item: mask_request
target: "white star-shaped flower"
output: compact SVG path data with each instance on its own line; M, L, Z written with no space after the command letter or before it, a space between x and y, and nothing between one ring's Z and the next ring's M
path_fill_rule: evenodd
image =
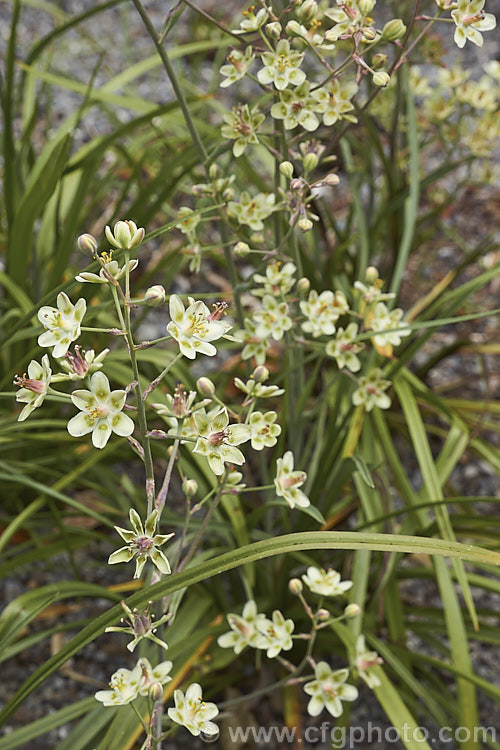
M213 357L217 352L216 348L211 342L220 338L232 327L220 319L227 306L223 303L216 305L212 313L202 301L196 301L190 297L187 309L178 295L174 294L170 296L169 307L171 321L167 326L167 330L174 339L178 342L181 353L189 359L195 359L198 352Z
M74 306L64 292L60 292L57 297L57 307L43 306L38 312L38 319L47 330L38 337L38 344L42 347L53 347L52 355L56 358L64 357L72 341L77 340L81 332L81 323L86 311L86 299L80 298Z
M71 398L74 404L82 411L71 419L67 426L68 432L74 437L79 437L92 432L92 443L97 448L104 448L113 432L120 436L125 437L131 435L134 429L134 421L122 412L126 398L126 391L122 390L110 391L109 379L102 372L98 371L93 374L90 381L90 390L77 390L72 393Z

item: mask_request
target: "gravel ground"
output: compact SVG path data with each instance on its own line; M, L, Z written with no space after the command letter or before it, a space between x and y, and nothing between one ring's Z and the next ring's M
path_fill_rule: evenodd
M96 75L96 86L100 86L128 66L152 54L153 48L138 19L135 10L129 5L115 8L67 33L54 52L53 65L57 73L86 82L90 79L99 54L104 53L101 67ZM123 662L123 640L111 635L102 637L82 651L78 657L48 681L25 702L6 731L47 715L55 709L93 694ZM449 357L428 373L429 385L456 384L449 392L464 398L480 399L498 392L500 384L499 358L475 359L465 350ZM441 238L436 238L435 246L431 245L412 259L402 293L402 305L408 308L429 285L429 280L442 278L451 260L456 261L456 247L446 247ZM500 496L498 482L488 465L470 456L456 467L449 483L461 494ZM53 639L2 664L0 699L5 701L30 673L46 659L59 643ZM28 569L16 579L0 581L0 600L8 602L25 591L66 579L67 560L61 556L50 571ZM476 344L498 339L498 324L493 319L484 320L437 332L417 363L421 364L439 348L451 343L457 332L465 338L473 335ZM458 206L453 220L459 223L461 232L477 238L477 211L481 211L490 225L498 214L499 193L488 189L467 198L477 202L474 208ZM17 58L23 60L35 40L43 38L54 27L50 16L33 8L23 7L19 30ZM51 106L38 125L40 133L53 131L81 102L81 96L60 88ZM66 612L54 610L52 621L48 616L31 629L94 616L110 605L104 600L69 603ZM370 690L364 689L352 712L352 726L366 727L368 722L377 727L388 727L383 713ZM136 91L139 96L160 103L170 100L171 91L160 68L138 79ZM478 674L499 686L498 655L493 647L480 647L473 641L473 659ZM109 129L109 120L97 107L86 114L74 135L76 146ZM411 602L440 606L434 584L423 581L418 588L408 586L405 594ZM492 57L493 33L481 51L469 44L465 49L465 62L479 72L481 64ZM94 561L92 548L76 552L78 563L85 572L85 580L100 584L100 568ZM9 37L11 3L1 3L0 8L0 54L4 54ZM47 750L67 735L68 727L62 728L28 744L31 750ZM175 741L164 743L164 750L204 748L204 743L180 732ZM70 16L95 6L94 0L65 0L57 5L60 11ZM500 724L499 707L482 697L481 718L485 725ZM486 309L498 306L498 284L492 283L476 301ZM278 723L279 712L269 701L262 701L255 712L269 724ZM165 16L165 2L145 2L153 22L160 28ZM498 596L481 593L477 605L498 611ZM355 744L358 749L387 750L388 742L364 742ZM414 456L407 455L409 476L417 487L419 479ZM123 581L123 572L115 568L107 568L107 584ZM457 744L432 741L432 747L438 750L453 750ZM180 28L180 42L191 41L189 27L184 23ZM113 113L122 122L131 116L127 110L118 109ZM227 732L221 738L214 746L225 750ZM241 3L225 2L225 9L240 9ZM319 750L330 747L330 742L310 744ZM496 36L496 57L500 57L500 39ZM390 747L398 750L404 745L390 742ZM472 267L467 274L479 273L480 267ZM213 8L213 0L198 5ZM431 735L435 737L436 727L429 727ZM415 638L415 649L422 645Z

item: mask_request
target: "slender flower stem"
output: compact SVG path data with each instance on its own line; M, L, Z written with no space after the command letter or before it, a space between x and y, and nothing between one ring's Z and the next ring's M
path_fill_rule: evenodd
M194 143L202 160L205 171L208 176L208 154L197 130L182 89L163 44L163 39L158 36L140 0L132 0L156 48L175 93ZM231 283L233 290L239 326L243 326L244 316L238 294L238 278L236 268L229 245L226 227L227 218L222 216L220 224L221 237L226 261L229 270Z
M121 325L126 331L126 337L133 374L134 381L137 383L134 389L136 396L138 414L139 428L142 446L144 450L144 461L146 476L147 516L149 516L152 511L155 493L154 472L151 450L150 441L147 435L148 430L146 416L145 407L139 380L139 372L130 321L130 310L127 304L124 305L125 311L125 319L122 310L116 289L113 285L111 289L118 317ZM129 298L130 288L129 274L127 271L126 276L126 302ZM126 257L127 270L128 264L129 254L127 252Z
M183 0L184 4L188 6L197 13L208 20L211 24L217 26L220 30L229 35L233 37L241 44L242 40L240 35L236 34L223 24L221 23L215 18L189 0Z
M173 88L194 143L203 161L207 160L208 155L191 116L183 91L179 84L167 53L164 46L160 41L146 11L140 0L132 0L156 48Z
M152 391L156 389L162 380L166 375L181 358L183 353L179 352L164 369L147 387L144 391L142 395L143 402L145 401Z
M178 438L174 442L163 482L155 502L155 507L158 511L160 517L167 497L172 474L173 468L177 454L178 449L180 442Z

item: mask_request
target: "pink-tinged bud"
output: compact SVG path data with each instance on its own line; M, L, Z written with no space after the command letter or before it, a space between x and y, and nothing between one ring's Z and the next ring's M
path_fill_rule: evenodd
M287 23L285 30L289 36L302 36L303 31L299 23L294 20L292 20Z
M163 695L163 689L160 683L154 682L149 688L149 695L151 699L155 702L159 701Z
M185 495L190 498L194 496L198 491L198 483L193 479L185 479L182 484L182 488Z
M298 223L299 228L304 232L306 232L313 228L313 223L310 219L306 218L302 218Z
M248 244L244 242L240 241L240 242L236 243L233 250L235 255L238 257L244 257L248 255L251 251L251 250Z
M372 63L372 67L374 70L378 70L382 68L386 65L388 58L386 54L378 53L373 56Z
M309 22L317 15L318 11L318 6L316 0L306 0L302 5L297 11L299 18L305 23Z
M166 293L164 287L160 285L154 285L146 290L144 297L144 299L147 305L152 307L156 307L160 306L164 304L166 299Z
M383 28L382 33L382 39L385 41L394 41L400 38L405 34L406 30L406 26L401 19L392 19L391 21L387 22Z
M269 370L263 365L258 365L254 370L251 376L256 383L262 383L269 378Z
M323 177L323 182L330 186L336 186L339 184L340 180L339 176L337 174L331 173L324 178Z
M215 393L215 386L209 378L205 377L200 377L197 381L197 388L200 394L208 397L212 397Z
M372 80L375 85L381 87L386 87L390 80L390 76L386 72L381 71L373 73Z
M290 591L293 595L297 595L301 594L303 589L303 585L299 578L294 578L289 581L289 582L288 586Z
M290 186L291 190L299 190L305 187L306 187L307 183L301 178L293 178L290 183Z
M377 35L376 30L372 27L367 26L369 27L364 27L361 31L363 37L365 41L374 41Z
M216 164L214 163L210 165L209 170L209 177L212 181L218 178L220 174L220 167Z
M265 31L268 36L276 40L280 38L282 28L280 22L270 22L265 27Z
M360 615L361 610L358 604L354 603L350 603L352 604L347 605L344 610L344 616L348 619L352 619Z
M329 619L331 615L331 614L328 610L323 608L317 611L315 616L318 621L325 621Z
M96 255L98 247L96 239L92 235L88 233L84 233L78 237L77 243L78 247L83 253L88 254L92 257Z

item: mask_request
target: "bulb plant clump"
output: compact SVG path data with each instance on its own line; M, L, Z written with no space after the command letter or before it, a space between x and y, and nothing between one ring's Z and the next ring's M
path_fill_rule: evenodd
M470 544L460 513L449 513L445 500L449 478L467 448L495 465L496 453L482 442L480 419L469 423L471 406L455 399L443 405L426 381L426 366L415 355L438 328L475 317L452 286L460 266L413 305L403 293L416 245L417 224L443 215L452 201L445 179L456 163L465 184L489 185L495 178L489 155L499 136L500 65L490 60L479 78L457 62L466 43L481 47L497 22L482 0L376 4L375 0L262 0L233 17L225 7L212 12L187 0L171 12L160 31L140 0L132 1L175 93L175 110L155 109L146 138L133 143L135 154L165 126L177 145L168 194L155 177L145 193L157 209L143 212L134 195L120 197L134 217L109 223L99 215L73 240L89 262L62 274L62 285L40 299L22 336L38 340L15 377L18 430L47 424L76 465L69 474L91 473L87 489L108 499L90 510L91 522L110 526L84 532L101 544L102 581L111 566L122 573L121 600L89 625L87 643L106 632L128 637L121 665L94 695L101 723L83 747L89 750L124 726L129 747L141 736L142 750L157 750L180 730L213 743L244 700L283 695L284 724L301 724L293 713L301 709L315 728L317 717L348 722L350 713L372 692L394 727L417 727L415 688L432 720L458 724L465 705L471 722L478 718L465 618L479 625L464 560L490 564L498 553ZM424 640L430 634L404 605L402 569L435 582L447 611L430 613L450 643L451 670L458 684L456 716L450 718L430 670L408 654L409 632ZM167 40L182 13L196 19L205 33L193 42L196 55L211 47L212 74L180 83ZM27 475L27 484L80 512L86 503L41 462L43 485ZM410 444L412 467L403 466L395 433ZM453 64L444 64L435 49L457 46ZM454 587L459 584L468 612L462 612ZM426 159L437 165L432 180L426 178ZM151 177L156 167L145 163L137 172ZM75 653L69 641L61 663ZM5 710L12 713L18 705L15 695ZM422 484L408 475L418 467Z

